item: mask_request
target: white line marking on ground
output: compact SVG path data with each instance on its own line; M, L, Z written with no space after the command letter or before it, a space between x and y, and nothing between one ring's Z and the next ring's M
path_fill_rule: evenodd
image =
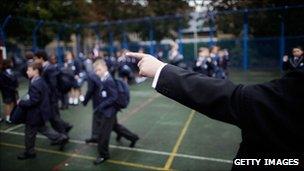
M17 129L23 126L23 124L16 125L8 128L7 129L3 130L4 133L7 133L12 131L14 130ZM2 131L2 130L1 131Z
M151 154L163 155L168 156L172 153L168 152L151 150L136 148L123 147L123 146L110 145L110 148L126 150L131 151L141 152ZM222 159L209 157L199 156L190 155L182 154L177 154L174 156L178 157L190 159L202 160L209 161L225 163L227 163L231 164L232 162L232 160ZM24 133L17 132L13 131L7 132L9 131L0 131L2 133L15 135L24 136ZM71 139L68 141L78 144L86 144L85 141ZM48 138L46 137L41 135L37 135L37 138L46 139Z

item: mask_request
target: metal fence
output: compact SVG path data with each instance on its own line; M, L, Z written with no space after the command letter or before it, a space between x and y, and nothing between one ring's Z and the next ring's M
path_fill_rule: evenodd
M304 31L291 36L285 34L286 30L285 22L289 19L284 17L285 13L291 10L303 10L304 6L297 6L287 7L283 7L256 9L249 9L228 11L216 12L208 12L206 18L209 22L209 29L208 34L209 38L204 41L195 40L190 43L184 42L183 28L178 27L176 31L178 34L175 39L179 43L180 51L184 55L185 61L189 62L194 61L196 56L195 47L209 47L212 45L218 45L223 48L228 49L230 54L230 65L245 70L253 68L274 68L279 69L281 65L281 59L284 54L290 52L291 48L298 45L304 45ZM103 45L100 48L106 51L110 54L114 54L119 48L127 48L132 51L137 51L140 47L144 48L147 53L155 54L160 49L164 51L164 57L169 50L169 44L157 42L154 40L155 34L154 25L156 21L175 22L186 15L175 15L156 17L143 18L126 20L99 22L87 24L77 24L71 25L62 23L24 18L19 16L9 16L4 18L0 29L0 44L5 45L8 56L14 56L21 63L25 50L30 50L34 51L40 48L46 48L41 45L46 44L43 33L50 32L49 30L53 30L51 37L54 38L55 49L53 49L57 56L59 62L63 62L64 50L71 49L74 45L76 48L75 53L83 52L86 53L94 48L94 43L88 44L83 43L86 37L85 32L91 34L94 38L93 42L102 41ZM277 24L276 30L278 34L274 36L250 36L250 18L258 13L280 16L273 19ZM236 27L240 30L238 35L231 38L222 39L217 36L217 28L216 21L227 15L238 15L240 21ZM128 35L127 28L133 24L142 24L143 29L148 30L148 39L144 42L133 42L128 39ZM10 31L6 29L8 25L19 27L17 26L24 23L28 24L28 28L22 32L26 35L18 35L16 32L15 37L9 37L6 33ZM74 34L75 44L62 41L62 36L65 30L73 30ZM115 27L120 27L120 32L116 33L111 30ZM120 40L115 40L118 36ZM120 36L114 35L119 33Z

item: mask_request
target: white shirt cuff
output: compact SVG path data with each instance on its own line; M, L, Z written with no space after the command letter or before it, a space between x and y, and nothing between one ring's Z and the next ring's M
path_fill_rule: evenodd
M161 71L166 64L167 66L167 63L164 63L158 68L153 80L152 84L152 88L154 88L155 89L157 85L157 84Z

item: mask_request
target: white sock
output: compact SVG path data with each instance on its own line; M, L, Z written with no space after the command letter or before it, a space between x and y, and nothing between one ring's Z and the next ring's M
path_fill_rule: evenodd
M73 100L74 101L72 97L70 97L69 100L69 104L73 104Z
M74 105L77 105L78 103L78 98L74 98Z
M84 100L84 96L82 95L80 95L79 99L82 103Z

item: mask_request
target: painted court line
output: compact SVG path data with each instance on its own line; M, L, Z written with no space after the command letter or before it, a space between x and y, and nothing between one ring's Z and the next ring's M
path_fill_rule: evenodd
M95 157L83 155L78 154L74 153L70 153L58 151L46 149L40 148L35 148L37 151L44 152L52 154L63 155L65 156L77 158L89 160L95 160ZM146 165L134 163L122 161L114 160L107 160L107 162L120 165L131 167L139 168L143 169L158 170L164 170L163 168ZM25 146L15 144L5 143L0 143L0 145L10 147L18 148L23 149L24 147Z
M137 113L151 103L157 98L160 97L160 94L155 94L155 95L149 98L144 102L142 103L138 106L134 107L134 109L133 109L129 112L123 115L122 118L118 119L120 120L118 121L122 123L128 120L131 116Z
M140 152L150 154L162 155L166 156L170 156L172 154L169 152L159 151L143 149L139 148L132 148L120 146L112 145L110 145L110 148L116 149L120 149L122 150ZM227 163L231 164L232 162L232 160L223 159L215 158L210 157L198 156L183 154L176 154L173 156L183 158L199 160L210 161L214 162ZM24 133L16 132L12 131L10 132L6 132L0 131L2 133L9 134L13 135L24 136ZM86 144L85 141L77 140L70 139L69 141L76 144ZM46 137L41 135L37 135L37 138L43 139L47 139ZM93 145L95 146L97 145L91 144L89 145Z
M23 126L23 124L19 124L8 128L5 130L4 129L4 133L7 133L14 130L19 128Z
M177 153L183 139L190 124L195 113L195 110L192 110L182 130L172 151L164 167L165 170L169 170L171 167L173 163L175 157Z
M73 155L62 161L56 165L52 168L52 171L60 171L65 164L65 163L69 163L75 156L75 155L79 155L81 152L87 148L88 148L88 146L84 146L78 149L75 149L74 153L73 154Z

